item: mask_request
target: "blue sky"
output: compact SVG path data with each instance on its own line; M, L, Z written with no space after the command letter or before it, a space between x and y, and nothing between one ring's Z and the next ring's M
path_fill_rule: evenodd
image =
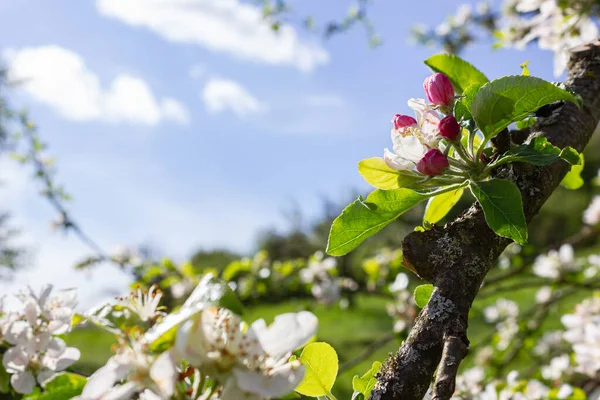
M415 2L380 0L371 8L371 17L385 44L370 51L361 27L327 41L288 26L279 38L252 23L255 13L250 4L236 0L89 0L22 0L0 2L0 51L16 76L31 78L10 99L17 106L27 106L53 156L58 156L58 179L74 197L69 209L85 230L106 248L150 242L177 259L184 259L199 247L226 247L250 253L258 230L270 227L286 228L283 211L297 204L309 218L320 213L323 195L339 201L353 188L369 190L356 171L356 163L363 158L379 156L388 145L391 115L410 112L405 102L411 97L422 97L422 81L429 73L422 61L437 50L409 45L410 26L414 23L436 25L465 1ZM48 222L56 215L38 194L27 170L7 160L0 160L0 209L12 210L24 242L32 250L31 265L9 284L11 291L27 283L38 286L48 280L62 287L75 285L86 288L81 302L88 305L106 295L106 288L119 292L127 285L127 275L106 268L86 275L72 271L72 264L88 251L75 238L48 231ZM467 50L463 56L492 77L520 72L519 64L529 59L532 74L552 80L552 53L532 49L526 53L508 50L492 51L488 41ZM349 1L304 0L292 2L300 14L311 13L319 20L343 15Z

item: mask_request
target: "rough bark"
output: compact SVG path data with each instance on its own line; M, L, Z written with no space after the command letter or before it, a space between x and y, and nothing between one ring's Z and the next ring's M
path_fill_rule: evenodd
M435 290L428 304L421 312L408 338L396 354L389 357L377 377L378 381L371 395L371 400L421 400L429 388L436 370L438 371L434 387L433 398L437 400L448 399L454 389L456 370L467 352L469 342L467 337L468 313L486 275L510 241L497 235L487 226L481 208L475 204L450 224L427 231L411 233L405 239L402 246L406 266L417 272L419 276L435 284ZM579 110L573 103L566 103L547 108L531 131L528 137L545 136L553 144L559 147L571 146L581 152L590 139L600 118L600 40L572 50L568 78L565 83L576 91L583 99L583 109ZM527 164L514 164L496 171L497 176L515 182L521 191L526 219L530 221L557 187L570 168L565 162L559 161L549 166L537 167Z

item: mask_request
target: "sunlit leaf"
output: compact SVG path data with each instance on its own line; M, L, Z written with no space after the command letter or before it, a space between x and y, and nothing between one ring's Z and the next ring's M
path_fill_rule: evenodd
M299 393L306 396L314 397L330 395L338 373L338 357L336 351L329 344L322 342L316 342L306 346L300 355L299 359L306 368L305 375L302 381L295 390Z
M414 295L414 299L418 307L423 308L428 302L434 290L434 286L431 284L425 284L419 286L415 288Z

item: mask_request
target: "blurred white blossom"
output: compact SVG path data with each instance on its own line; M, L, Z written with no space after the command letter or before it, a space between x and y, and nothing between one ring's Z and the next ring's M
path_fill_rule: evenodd
M562 316L561 321L567 329L564 333L564 339L573 345L572 347L575 354L576 370L591 377L596 377L600 371L600 297L594 297L586 300L576 306L574 314L567 314Z
M583 221L585 224L594 226L600 223L600 195L595 195L588 207L584 212L583 217Z
M2 332L4 341L10 346L3 355L2 360L3 366L11 376L10 382L16 392L25 394L30 393L38 383L42 384L70 366L79 359L80 353L78 349L67 346L63 339L54 335L66 334L70 329L73 310L76 304L76 293L74 289L61 290L51 297L52 285L46 285L37 296L30 288L28 292L17 295L23 306L18 311L3 314L0 320L0 332Z
M486 321L490 323L497 322L503 320L517 317L519 312L519 307L514 301L503 298L499 298L494 305L489 306L484 309L484 316Z
M564 272L568 272L577 271L579 268L575 260L573 247L568 244L563 244L559 250L550 250L547 254L538 256L533 265L533 271L537 276L556 279Z

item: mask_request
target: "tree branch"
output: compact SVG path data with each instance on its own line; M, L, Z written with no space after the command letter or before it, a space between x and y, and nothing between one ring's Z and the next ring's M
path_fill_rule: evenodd
M409 336L397 353L388 359L378 375L378 381L371 395L371 400L421 400L427 391L450 338L460 338L467 349L469 344L466 336L469 310L486 275L510 241L497 235L487 226L481 209L476 203L454 221L443 227L435 227L428 231L410 233L403 242L404 263L421 277L433 283L435 290L428 304L419 315ZM581 111L574 104L566 103L556 108L550 115L539 118L529 137L545 136L553 144L559 147L571 146L581 152L589 141L600 118L600 41L572 50L568 77L566 84L580 94L585 105ZM530 222L570 169L566 163L560 161L545 167L537 167L527 164L518 164L503 166L496 171L496 177L514 181L521 191L526 219ZM439 371L445 371L448 367L446 356Z

